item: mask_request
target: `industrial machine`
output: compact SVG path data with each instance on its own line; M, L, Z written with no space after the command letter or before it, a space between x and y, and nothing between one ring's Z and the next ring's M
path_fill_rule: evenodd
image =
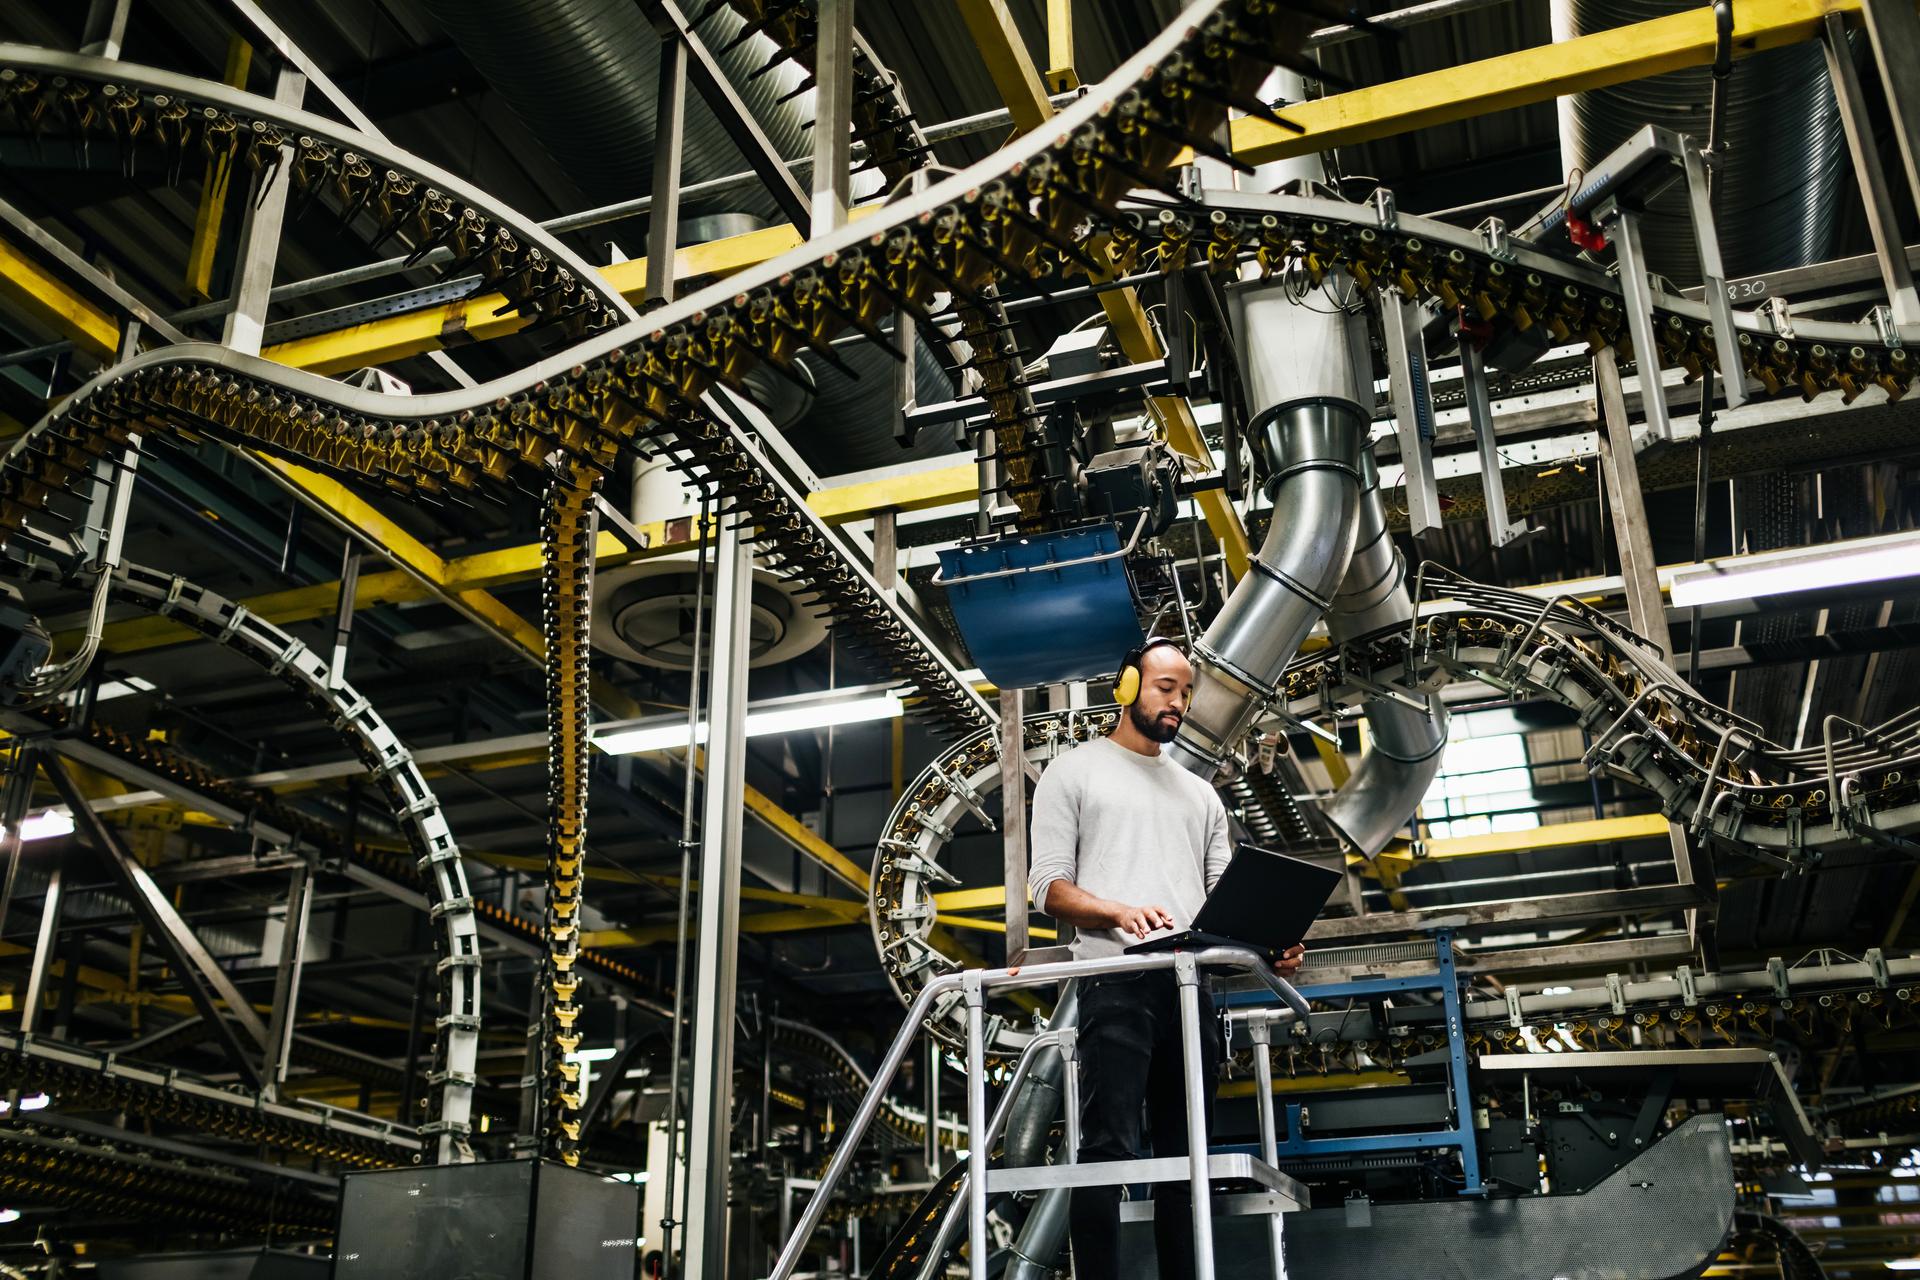
M1358 15L1260 0L1204 0L984 159L943 172L895 77L853 31L849 3L642 0L647 39L665 42L646 279L391 140L251 3L234 3L256 44L277 57L275 96L118 57L117 36L68 50L0 43L0 124L38 165L116 156L128 179L201 162L245 203L231 305L198 341L8 206L6 235L32 244L28 296L81 328L98 371L49 393L0 458L0 547L24 594L0 599L0 700L8 742L0 918L29 879L41 913L1 1052L6 1190L67 1210L308 1249L127 1261L120 1274L301 1274L331 1240L333 1275L630 1276L653 1248L664 1273L798 1275L832 1221L835 1267L888 1280L1036 1280L1061 1268L1070 1183L1120 1175L1077 1164L1076 966L1032 931L1020 894L1027 781L1119 714L1085 692L1149 634L1190 640L1198 689L1169 757L1222 790L1249 831L1340 867L1351 892L1316 928L1298 990L1220 954L1232 1075L1214 1152L1133 1172L1191 1183L1215 1276L1693 1277L1742 1233L1793 1241L1739 1188L1759 1171L1815 1173L1854 1141L1882 1158L1900 1091L1807 1113L1795 1053L1864 1054L1865 1032L1914 1026L1920 962L1883 948L1721 965L1711 931L1721 878L1801 878L1920 850L1920 716L1802 716L1789 741L1705 695L1672 641L1636 466L1679 440L1661 379L1672 372L1714 406L1904 397L1920 331L1889 268L1888 302L1855 321L1732 306L1700 140L1649 124L1516 228L1405 213L1384 185L1361 201L1299 149L1252 170L1214 140L1242 128L1308 133L1305 45L1326 16L1378 37ZM1461 696L1552 706L1580 736L1579 769L1644 791L1669 856L1615 890L1414 906L1383 867L1425 856L1416 814L1437 779ZM1457 379L1489 557L1533 535L1551 492L1510 518L1492 386L1556 360L1583 367L1626 616L1585 590L1491 587L1425 553L1445 532L1435 350ZM129 513L147 458L186 445L267 470L330 523L356 527L330 601L232 598L128 548ZM887 424L902 443L964 439L979 498L918 582L900 567L899 519L934 500L836 506L755 397L852 369L835 348L856 341L901 357ZM378 370L343 381L263 354L277 234L302 220L397 250L435 304L469 308L425 338L453 388L418 392ZM747 669L816 653L830 688L851 660L938 738L913 776L902 729L870 859L834 829L833 720L827 721L822 811L805 822L747 783ZM476 775L465 722L416 752L374 704L414 693L393 673L350 668L356 610L399 603L448 611L396 649L472 626L538 664L546 720L499 755L544 767L544 794L525 804ZM169 736L98 713L108 629L140 623L294 695L339 758L216 769ZM748 809L780 842L760 899L831 929L869 926L880 973L909 1014L853 1049L780 1013L774 984L743 999L736 970ZM360 1020L407 1036L401 1063L304 1037L298 996L318 880L406 908L431 952L399 1017ZM691 76L802 235L696 286L677 281L684 90ZM179 886L265 870L287 877L272 950L208 946ZM764 58L737 78L819 95L811 192L763 137L709 43ZM222 861L165 867L115 817L153 805L232 834ZM1655 200L1684 189L1704 287L1696 298L1657 277L1642 243ZM590 795L677 825L644 874L589 840ZM541 829L540 857L461 843L446 788L500 802ZM480 382L438 347L496 326L544 344L527 365ZM97 871L116 928L111 975L62 922L63 895ZM1031 358L1010 307L1066 297L1103 306ZM167 1015L114 1041L75 1032L83 981L99 1002ZM23 851L28 816L64 818L88 857L34 866ZM373 499L476 521L436 552ZM593 905L595 876L673 917L632 928ZM357 1098L300 1096L294 1061L365 1084ZM1000 921L957 914L948 892L1010 889ZM851 221L853 145L889 193ZM1821 14L1843 97L1853 62L1839 14ZM537 626L490 591L538 578ZM965 1070L964 1123L942 1112L938 1079ZM1191 991L1203 966L1190 955L1121 961L1173 969ZM149 1060L184 1044L216 1065L195 1073ZM368 526L394 567L360 582ZM898 1086L914 1050L927 1053L918 1106ZM538 510L538 546L492 545ZM477 666L459 692L476 707L499 672ZM218 514L156 484L179 520ZM920 379L923 347L952 377L945 390ZM630 963L617 949L672 942L675 952ZM1000 859L960 851L983 832L999 837ZM860 1259L863 1216L887 1243ZM344 800L305 793L350 776Z

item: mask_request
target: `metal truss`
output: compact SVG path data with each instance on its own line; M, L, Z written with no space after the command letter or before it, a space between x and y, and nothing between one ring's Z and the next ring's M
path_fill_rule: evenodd
M1419 697L1454 681L1478 681L1521 697L1553 701L1573 711L1593 738L1585 764L1648 789L1660 798L1662 813L1715 846L1788 871L1811 869L1836 850L1880 846L1920 853L1920 718L1909 712L1879 727L1833 734L1819 747L1793 752L1768 741L1756 726L1697 696L1649 643L1598 611L1567 597L1548 600L1474 584L1427 566L1421 572L1415 605L1433 589L1449 596L1418 613L1412 625L1373 633L1291 663L1271 709L1294 724L1349 715L1372 697ZM929 979L959 967L931 942L938 889L959 883L939 860L966 815L987 821L984 799L1003 786L1004 770L996 734L984 731L958 743L928 765L901 796L875 852L868 907L881 962L902 1001L911 1002ZM1473 908L1454 907L1320 922L1309 936L1317 945L1389 936L1478 921L1484 925L1579 919L1699 905L1699 891L1684 884L1625 893L1567 895ZM1111 709L1046 712L1025 718L1025 755L1033 766L1110 729L1118 713ZM965 1009L954 999L936 1010L928 1026L957 1046ZM991 1025L996 1049L1012 1052L1025 1042L1025 1030L1003 1021ZM1595 944L1585 944L1559 960L1593 960ZM1537 957L1507 957L1518 967L1530 967Z
M1230 275L1250 260L1266 271L1344 269L1403 294L1618 349L1629 341L1617 285L1587 268L1523 258L1502 241L1469 249L1381 207L1216 196L1194 204L1161 177L1187 146L1204 145L1234 106L1246 108L1270 64L1305 37L1304 19L1266 0L1203 0L1054 120L965 171L891 202L870 218L821 234L785 256L604 331L515 375L481 387L396 401L219 348L191 344L133 358L99 376L33 428L9 454L0 483L0 529L10 535L80 483L91 463L140 431L164 429L218 438L374 481L411 496L552 485L546 647L556 766L550 949L570 958L579 842L584 839L585 639L564 621L585 614L592 541L586 494L626 448L643 441L672 448L689 476L716 489L728 514L759 526L767 558L783 563L848 633L866 641L902 682L919 687L931 712L961 733L992 723L992 711L833 541L814 514L776 481L738 427L712 420L704 397L761 364L786 373L801 350L823 352L841 329L880 337L876 319L891 310L922 317L940 294L983 309L1000 281L1104 272L1080 239L1088 224L1111 237L1113 271L1207 269ZM1770 394L1907 390L1920 327L1799 324L1790 333L1745 313L1734 318L1743 370ZM67 56L10 47L0 50L7 104L29 129L48 119L83 137L133 140L132 119L150 120L164 146L203 142L198 123L164 114L118 63L90 69ZM1638 352L1643 368L1666 362L1696 372L1718 359L1703 306L1656 294L1656 352ZM386 182L362 186L354 209L373 206L389 230L427 219L417 240L429 246L458 233L458 222L416 190ZM971 331L996 420L1024 431L1032 415L1017 384L992 380L1011 358L1005 331ZM298 146L295 182L353 176L342 150ZM565 1156L570 1092L563 1072L550 1088L551 1135ZM260 129L279 133L274 148L249 151L268 164L294 115L253 98ZM1124 207L1130 190L1160 188L1168 203L1148 210ZM515 275L505 284L531 304L548 292ZM571 999L563 964L552 983L559 1009ZM314 138L339 137L338 128L316 120ZM557 1062L566 1035L563 1017L553 1039ZM205 86L189 81L180 92L206 99Z
M174 619L266 669L315 706L350 743L387 799L430 887L428 910L444 930L437 1030L440 1037L439 1066L431 1081L438 1086L438 1105L422 1133L437 1135L439 1160L470 1157L467 1147L480 1029L481 960L475 911L459 850L437 800L407 747L352 685L332 680L329 661L297 638L221 596L178 577L130 564L115 574L114 593Z

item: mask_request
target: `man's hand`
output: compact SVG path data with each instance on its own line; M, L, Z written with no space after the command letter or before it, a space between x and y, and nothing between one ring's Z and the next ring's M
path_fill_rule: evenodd
M1115 903L1113 915L1113 927L1142 939L1157 929L1173 927L1173 919L1166 909L1157 905L1133 906Z
M1301 967L1305 951L1304 944L1295 944L1274 961L1274 970L1278 976L1289 979L1295 975Z

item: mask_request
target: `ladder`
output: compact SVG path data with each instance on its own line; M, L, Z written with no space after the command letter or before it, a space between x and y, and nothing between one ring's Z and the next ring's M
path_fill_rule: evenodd
M790 1280L840 1181L845 1176L916 1036L941 998L958 991L966 1006L968 1173L962 1195L970 1258L970 1280L987 1280L987 1207L990 1193L1187 1180L1191 1191L1196 1280L1214 1280L1212 1181L1250 1182L1258 1189L1250 1195L1225 1197L1227 1211L1267 1213L1274 1276L1285 1280L1282 1214L1307 1206L1304 1189L1274 1167L1275 1117L1270 1091L1258 1096L1264 1158L1248 1154L1207 1151L1199 995L1203 971L1230 970L1259 979L1301 1022L1309 1016L1308 1003L1252 948L1212 945L1206 948L948 973L927 983L917 996L771 1272L768 1280ZM985 1078L986 998L992 992L1050 985L1072 979L1173 969L1179 992L1189 1156L1079 1164L1078 1075L1071 1032L1044 1032L1026 1046L998 1106L988 1115ZM989 1156L1038 1049L1057 1044L1066 1060L1067 1135L1064 1164L989 1170Z

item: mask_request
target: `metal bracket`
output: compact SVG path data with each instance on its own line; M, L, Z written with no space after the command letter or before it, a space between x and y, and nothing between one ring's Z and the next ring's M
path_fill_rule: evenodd
M1504 220L1496 217L1489 217L1474 227L1475 232L1481 237L1490 258L1505 262L1515 261L1516 256L1512 248L1508 227Z
M1617 1016L1626 1013L1626 1007L1624 985L1619 973L1608 973L1605 980L1609 998L1611 1012Z
M1683 1005L1690 1008L1696 1006L1699 1002L1693 974L1689 966L1681 965L1675 969L1676 978L1680 987Z
M1520 1029L1525 1025L1521 1002L1521 997L1518 988L1509 986L1504 993L1509 1027Z
M1775 997L1782 999L1789 998L1791 990L1788 970L1783 957L1768 957L1766 964L1767 971L1772 981Z
M1377 219L1380 227L1389 230L1397 229L1397 209L1392 191L1384 186L1375 189L1373 202Z
M1784 297L1775 295L1764 299L1756 309L1756 315L1779 335L1792 340L1796 335L1791 315L1789 301Z
M1890 973L1887 961L1882 949L1877 947L1864 951L1862 959L1868 964L1877 987L1884 989L1890 986Z
M1882 342L1889 348L1899 348L1903 345L1892 307L1882 304L1871 309L1866 318L1876 331Z

